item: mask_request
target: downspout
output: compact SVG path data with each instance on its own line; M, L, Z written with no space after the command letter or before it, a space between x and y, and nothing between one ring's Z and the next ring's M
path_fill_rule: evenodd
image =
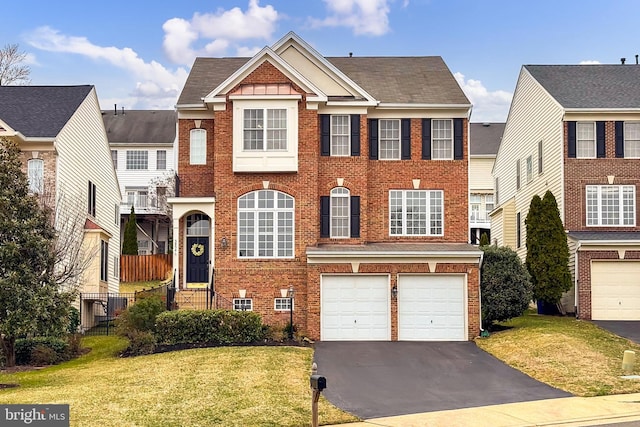
M478 303L479 308L480 336L483 337L487 337L489 333L485 331L482 326L482 309L481 304L482 306L481 299L481 270L483 262L484 252L482 252L480 256L479 268L478 297L479 298Z
M575 313L576 319L578 319L579 307L578 289L579 265L579 261L578 252L581 246L581 241L579 240L576 247L574 254L575 259L574 264L574 295Z

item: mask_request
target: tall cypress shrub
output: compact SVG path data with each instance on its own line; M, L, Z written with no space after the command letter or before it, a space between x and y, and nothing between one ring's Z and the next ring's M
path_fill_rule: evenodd
M137 233L136 218L133 204L132 206L130 214L127 222L125 227L123 243L122 254L125 255L138 255Z

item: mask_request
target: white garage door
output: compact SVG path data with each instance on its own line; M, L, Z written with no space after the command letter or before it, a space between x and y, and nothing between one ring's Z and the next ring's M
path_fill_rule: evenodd
M615 262L591 261L591 294L592 320L640 320L640 261L619 261Z
M327 341L350 340L390 340L390 292L388 275L321 275L321 340Z
M433 340L463 341L467 340L466 325L465 283L464 276L420 275L398 275L398 340L426 341Z

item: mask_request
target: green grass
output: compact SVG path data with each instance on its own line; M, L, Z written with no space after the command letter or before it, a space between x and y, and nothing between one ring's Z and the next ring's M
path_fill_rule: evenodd
M489 338L479 338L475 341L479 347L534 378L578 396L590 396L640 392L640 381L622 379L622 357L625 350L633 350L640 356L640 346L602 329L590 322L568 317L547 316L528 313L523 316L501 324L510 328L500 332L492 333ZM640 375L640 363L636 363L633 374Z
M41 370L11 374L0 374L0 383L18 383L21 387L0 390L0 401L4 403L69 403L72 426L272 426L292 426L309 425L311 418L311 395L308 382L313 349L294 347L226 347L188 350L130 358L120 358L116 355L126 347L126 341L117 337L86 337L83 345L93 348L91 352L75 360ZM321 424L332 424L356 421L355 417L339 410L322 398L320 402L319 418Z

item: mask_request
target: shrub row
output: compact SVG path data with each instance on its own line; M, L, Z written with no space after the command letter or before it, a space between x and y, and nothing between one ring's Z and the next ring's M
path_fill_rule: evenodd
M187 344L204 343L218 345L250 343L263 339L266 334L260 316L256 313L245 311L213 310L180 310L161 313L156 319L156 332L159 343L171 345L178 344Z
M15 344L16 360L16 364L21 365L44 365L55 364L70 359L72 356L69 342L62 338L50 337L36 337L34 338L17 339Z

